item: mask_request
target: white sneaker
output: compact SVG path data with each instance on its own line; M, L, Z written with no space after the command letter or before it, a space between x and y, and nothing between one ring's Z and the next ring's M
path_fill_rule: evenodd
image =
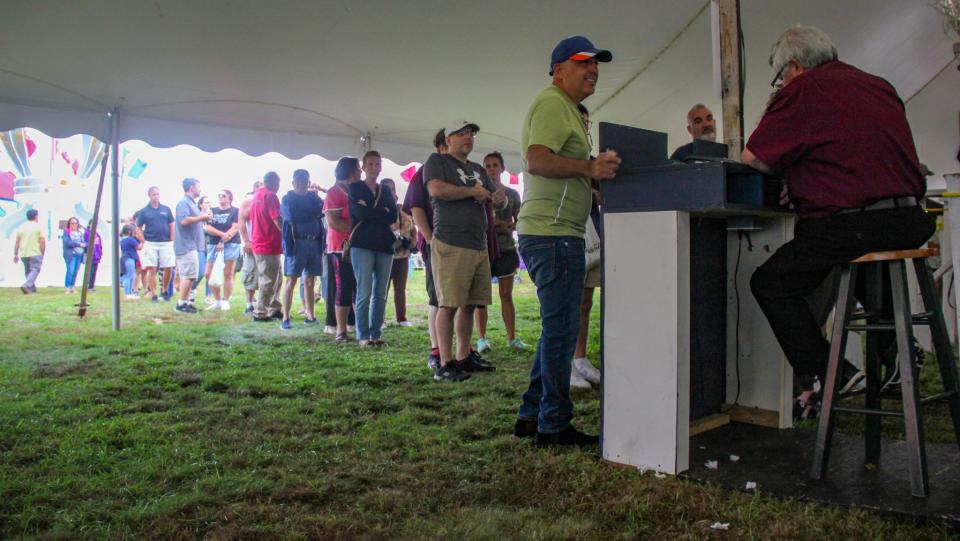
M573 370L579 373L583 378L591 383L600 385L601 377L600 371L593 366L587 358L576 358L574 361L574 365Z
M323 333L326 334L335 335L336 333L336 327L328 325L325 325L323 329Z
M396 323L398 324L396 325L403 327L411 327L415 325L410 321L401 321Z
M588 381L584 379L576 369L572 369L570 379L570 387L580 389L591 389L591 385Z
M206 304L208 305L212 305L217 302L213 297L207 296L205 299Z
M208 306L205 310L220 310L221 308L221 302L219 301L214 301L213 303Z
M223 300L224 301L220 301L220 310L223 311L229 311L230 309L230 305L229 301Z
M130 294L132 295L127 295L124 297L128 300L138 300L140 297L138 295Z

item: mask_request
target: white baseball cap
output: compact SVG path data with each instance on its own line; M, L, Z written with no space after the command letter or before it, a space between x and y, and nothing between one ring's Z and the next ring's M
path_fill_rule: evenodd
M444 135L449 136L463 130L468 127L472 129L474 133L479 131L478 125L462 119L458 119L448 123L444 130Z

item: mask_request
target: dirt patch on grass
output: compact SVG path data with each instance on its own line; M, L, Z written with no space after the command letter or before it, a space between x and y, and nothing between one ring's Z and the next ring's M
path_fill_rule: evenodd
M185 370L180 370L172 372L171 376L171 380L182 387L187 387L201 383L203 379L201 375L195 371Z
M36 366L32 373L33 377L38 378L60 378L78 375L84 375L92 372L98 369L102 365L98 362L94 361L80 361L82 362L64 363L41 363Z

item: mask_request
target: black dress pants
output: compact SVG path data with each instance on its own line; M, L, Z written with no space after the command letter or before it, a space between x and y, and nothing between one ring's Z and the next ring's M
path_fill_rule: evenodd
M917 248L935 232L935 220L919 206L838 214L824 218L798 220L793 239L778 250L751 277L751 288L789 362L802 389L811 389L814 375L823 383L829 352L829 344L821 333L820 327L805 298L827 278L833 268L870 252ZM862 289L858 286L858 298L862 298ZM890 299L889 290L883 297ZM889 282L885 281L885 289L889 289Z

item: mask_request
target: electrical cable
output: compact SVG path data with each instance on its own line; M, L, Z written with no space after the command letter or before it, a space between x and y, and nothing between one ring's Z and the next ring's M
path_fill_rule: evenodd
M726 410L727 412L734 406L738 404L741 391L740 352L740 322L741 316L740 297L738 281L739 269L741 259L742 249L743 230L738 230L738 245L733 280L736 305L735 318L735 364L736 380L737 384L735 398Z
M739 100L738 104L740 129L737 135L740 139L741 143L741 149L745 148L746 144L745 137L744 103L746 79L745 44L744 35L742 29L739 2L737 5L737 30L739 53Z

